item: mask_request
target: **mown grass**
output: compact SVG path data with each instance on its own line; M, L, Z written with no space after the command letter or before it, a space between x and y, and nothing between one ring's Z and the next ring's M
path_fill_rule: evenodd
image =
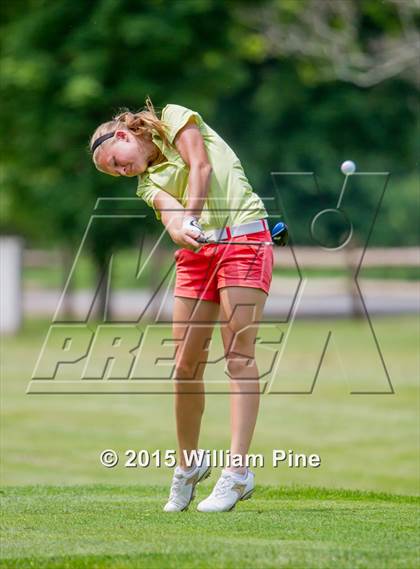
M261 396L259 416L250 452L265 455L265 466L256 470L257 483L283 485L295 484L386 491L392 493L414 494L418 493L418 364L417 353L419 325L415 317L372 319L395 393L380 395L350 395L352 385L343 376L334 349L328 351L312 394L282 395L268 393ZM154 463L148 468L123 468L124 450L176 449L175 425L171 390L165 395L140 394L136 395L27 395L26 391L49 325L47 321L28 321L19 337L3 339L1 440L2 446L1 476L4 484L13 485L41 484L60 485L108 483L117 484L169 484L171 469L156 467ZM328 321L300 321L295 324L295 343L287 347L298 367L286 375L287 387L306 387L298 375L319 361L318 338L331 329L350 350L351 361L363 363L362 387L387 391L387 384L383 369L371 365L379 363L372 337L364 333L363 323L346 320ZM200 440L201 449L228 449L230 444L229 395L208 393ZM322 461L320 468L289 468L284 463L273 469L270 458L273 449L292 449L296 452L320 454ZM99 462L99 452L110 447L120 453L120 464L114 469L105 469ZM223 361L206 369L206 385L211 386L211 378L218 377L227 381ZM220 353L220 331L216 330L210 357ZM259 349L257 358L261 370L266 362L264 352ZM75 366L75 377L82 368ZM159 338L154 349L159 353Z
M204 515L193 510L174 516L162 513L173 470L153 465L147 468L124 468L123 454L126 449L176 449L172 395L26 395L26 390L50 322L28 320L21 335L2 340L2 528L1 566L16 569L135 569L161 569L376 568L413 568L418 566L418 499L412 495L418 493L418 321L416 317L374 318L372 322L394 387L394 395L350 395L350 385L343 379L334 351L328 352L312 395L263 395L256 431L250 452L265 455L265 467L255 469L257 486L255 496L228 514ZM290 381L299 385L299 373L319 357L316 340L330 329L350 349L354 363L363 362L363 381L378 388L385 386L376 366L372 368L372 338L365 335L363 323L349 320L300 321L295 324L295 343L288 347L299 367L290 373ZM200 447L211 449L229 449L229 395L207 395ZM285 464L273 469L270 458L275 447L320 455L323 461L319 468L288 468ZM100 451L111 447L120 453L121 463L112 470L102 467L99 460ZM209 481L199 487L197 499L206 496L220 472L216 467ZM204 376L224 375L223 366L218 364ZM220 334L216 331L211 356L220 350ZM266 363L263 352L258 359L261 368ZM159 354L158 337L154 346Z
M199 569L350 568L395 568L408 569L418 567L418 499L414 497L319 488L260 486L251 501L239 503L233 512L217 514L199 514L191 504L189 511L176 514L166 514L161 511L167 496L167 488L160 486L124 486L91 485L87 486L41 486L7 487L3 493L3 528L2 567L18 569L34 568L41 569ZM206 495L212 486L207 482L199 487L198 500Z

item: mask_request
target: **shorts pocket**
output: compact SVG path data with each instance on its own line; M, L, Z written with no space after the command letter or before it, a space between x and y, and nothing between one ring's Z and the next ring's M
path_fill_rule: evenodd
M271 241L271 235L269 231L264 229L260 231L249 234L244 235L243 237L244 237L246 241Z

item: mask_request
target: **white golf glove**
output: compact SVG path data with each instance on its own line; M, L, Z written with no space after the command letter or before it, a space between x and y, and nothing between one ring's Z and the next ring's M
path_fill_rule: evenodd
M185 216L183 221L182 228L189 231L191 237L196 240L199 238L205 239L203 231L199 223L197 218L193 216Z

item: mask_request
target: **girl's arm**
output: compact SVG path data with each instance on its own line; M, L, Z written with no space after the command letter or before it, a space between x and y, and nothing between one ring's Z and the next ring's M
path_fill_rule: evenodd
M160 190L157 193L153 201L153 205L160 213L161 219L173 241L180 246L186 248L194 250L202 245L193 238L193 232L182 226L185 215L185 210L179 202L171 195L164 191Z
M175 145L182 158L189 168L188 189L188 196L187 205L185 209L185 216L191 216L200 217L209 189L212 171L212 167L210 163L201 133L193 118L178 132L175 141Z

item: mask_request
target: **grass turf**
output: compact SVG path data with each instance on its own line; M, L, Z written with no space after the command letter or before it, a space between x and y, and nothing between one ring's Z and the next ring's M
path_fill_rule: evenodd
M313 395L263 395L251 453L261 453L266 457L265 466L257 470L258 484L321 486L331 488L337 487L405 494L417 494L419 476L417 456L418 442L418 361L416 355L418 343L418 320L414 317L375 319L374 325L395 389L395 395L349 395L349 386L339 375L340 366L332 355L326 357ZM26 390L49 323L28 321L21 335L3 340L4 356L2 364L2 458L1 467L2 483L9 485L45 484L50 485L99 484L168 484L171 473L165 468L123 468L123 452L127 449L172 449L176 446L172 396L128 395L26 395ZM201 449L229 449L229 398L227 394L218 396L210 394L207 398L200 442ZM344 320L327 323L334 331L338 330L363 361L367 382L375 382L376 369L371 358L372 344L364 341L360 323ZM284 463L275 470L269 462L274 448L319 454L323 462L319 468L288 468ZM310 360L311 339L324 332L326 323L299 322L297 332L296 361L300 367ZM120 452L120 464L114 469L103 468L99 461L99 453L108 447ZM215 349L220 343L219 334L215 334ZM291 373L291 382L299 380ZM265 364L263 354L258 363ZM223 378L223 365L218 371Z
M210 569L327 568L418 568L418 498L378 493L302 487L281 488L272 486L259 486L251 501L239 503L233 512L218 514L201 514L195 511L195 501L189 511L177 514L166 514L161 511L169 489L165 486L130 486L86 485L82 486L38 486L6 487L2 493L3 511L2 522L3 528L2 567L23 569L31 567L39 569L129 569L134 568L161 569ZM198 487L197 500L205 496L211 486L207 483Z
M265 466L257 470L258 484L319 486L331 488L340 487L405 494L418 494L418 361L416 355L418 343L418 321L415 317L375 318L374 325L395 390L395 395L349 395L349 386L340 375L340 366L331 351L326 357L313 395L263 395L251 453L261 453L266 457ZM44 321L27 321L22 335L3 339L1 440L2 448L1 477L3 483L11 486L34 484L58 485L91 484L168 484L170 473L166 468L123 468L125 449L176 449L175 426L172 395L26 395L26 390L49 324ZM372 341L361 332L362 323L343 320L331 322L300 322L297 326L296 360L301 370L320 356L312 342L329 327L339 332L351 348L355 359L366 361L366 384L381 388L384 381L376 382L376 368L371 369ZM200 448L229 449L229 396L208 394L200 439ZM288 468L283 464L274 470L270 463L272 448L319 454L323 462L319 468ZM108 447L120 453L120 465L112 469L101 467L99 453ZM215 354L220 344L220 334L215 332ZM291 382L298 384L300 378L290 373ZM220 377L224 377L223 365L217 364ZM265 365L262 353L258 365ZM156 340L156 354L160 350Z
M256 470L258 489L251 501L240 503L234 512L209 516L192 511L174 516L162 513L171 474L166 468L124 468L121 462L114 470L101 467L98 453L107 447L122 452L126 449L167 449L175 446L172 396L86 395L26 396L25 392L49 323L28 321L19 337L3 339L2 388L2 426L3 534L0 567L119 569L138 568L293 568L407 568L419 566L416 548L418 499L408 495L418 493L418 408L417 371L418 321L415 317L375 318L374 325L395 389L394 395L351 396L332 353L326 356L320 377L313 395L264 395L251 452L265 454L267 465ZM296 356L301 368L318 354L311 341L331 326L351 347L355 358L366 362L365 382L375 382L376 372L370 365L371 343L367 342L358 322L345 320L330 322L300 322L297 331ZM218 449L229 447L229 397L208 395L200 447ZM322 455L322 466L316 469L271 467L269 458L274 447ZM389 492L385 494L342 491L341 487ZM212 486L206 482L198 489L198 498L204 497ZM216 334L215 349L221 344Z

